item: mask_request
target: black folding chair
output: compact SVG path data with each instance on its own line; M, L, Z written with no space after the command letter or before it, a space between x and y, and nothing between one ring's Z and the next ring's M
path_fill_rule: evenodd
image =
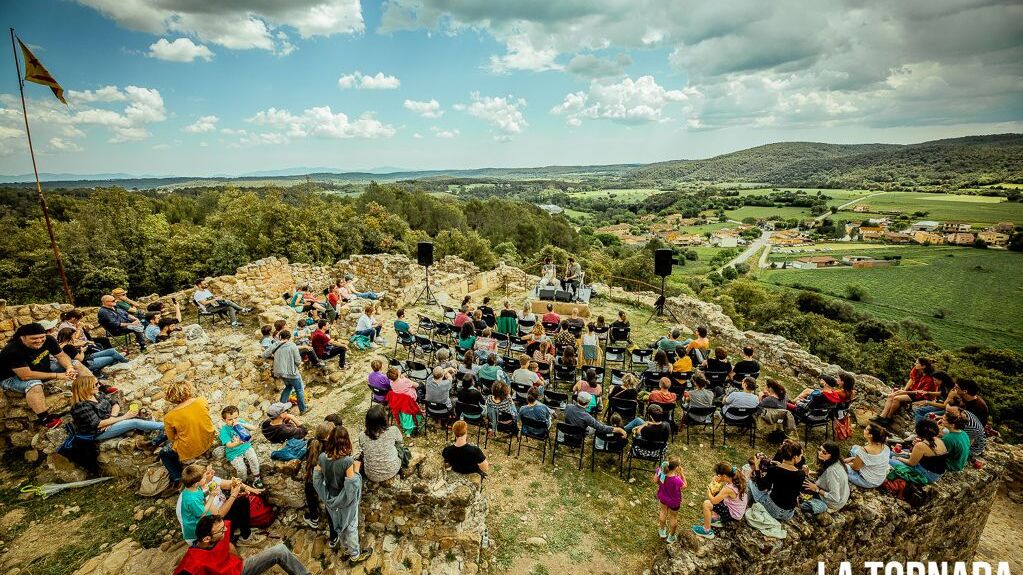
M683 412L683 423L686 429L686 441L688 446L690 443L690 431L693 426L701 426L705 432L710 427L711 435L711 445L714 446L715 437L714 422L713 414L717 411L717 407L712 406L706 407L690 407Z
M630 370L635 373L639 373L645 371L647 368L647 363L649 359L653 354L654 350L647 348L639 348L632 350L630 356Z
M617 342L629 342L631 332L631 328L627 327L610 327L608 335L608 346L615 346Z
M472 404L458 401L455 406L458 419L464 421L470 426L475 426L477 429L476 443L479 443L480 435L487 426L486 418L483 406L476 404Z
M563 413L569 399L569 394L566 392L561 392L551 389L545 389L542 401L546 405L556 414Z
M516 404L521 405L526 403L528 392L533 386L527 383L519 383L511 380L510 387L514 397L513 398Z
M413 347L416 341L415 337L410 332L397 332L395 340L395 347L392 355L396 356L397 349L399 345L405 348L407 353L407 358L412 357L412 353Z
M526 352L526 341L520 337L512 336L508 336L507 341L507 347L509 355L516 354L521 354Z
M804 444L808 444L811 430L817 428L824 427L824 441L828 441L829 431L835 418L835 408L831 406L825 406L809 409L797 410L794 415L797 425L803 426L804 430Z
M552 335L560 331L560 324L556 322L548 322L544 321L546 322L541 322L545 330L546 334Z
M609 422L611 417L615 412L622 416L623 423L626 424L635 418L638 412L638 402L635 400L631 400L616 398L612 398L608 400L608 405L606 417Z
M527 449L542 451L541 465L545 460L550 431L545 422L527 415L520 415L520 422L521 426L518 441L518 445L516 456L517 458L521 452L523 439L536 441L540 443L540 446L531 446L528 440L526 445Z
M571 449L577 449L579 452L578 470L582 469L584 455L586 434L586 428L570 425L564 422L558 422L556 428L552 453L552 464L556 463L556 456L559 444Z
M558 383L569 383L569 389L576 383L577 373L575 367L565 366L556 364L553 366L552 383L555 387Z
M622 370L624 370L628 351L623 347L615 347L609 345L606 349L604 355L604 368L612 364L616 364L620 365Z
M639 436L635 436L629 449L628 454L628 464L627 479L631 479L631 473L633 469L633 461L645 461L654 463L654 466L650 468L639 468L637 469L653 472L660 465L664 458L667 448L667 441L655 441L647 440Z
M426 380L430 375L430 370L425 364L415 361L406 361L406 369L405 373L408 378L422 385L425 385Z
M727 429L729 426L748 431L748 435L749 443L751 448L755 447L755 435L757 424L756 415L760 407L740 408L731 407L726 410L722 407L721 417L716 425L722 429L722 444L727 446Z
M595 470L595 460L597 453L606 454L617 455L619 467L618 476L622 478L624 467L624 455L628 442L627 438L612 431L607 433L597 432L594 435L594 441L591 453L591 472Z
M519 427L513 415L504 413L499 413L497 424L497 434L504 434L508 440L507 455L510 456L513 442L519 434ZM490 436L487 434L484 440L484 450L488 446Z
M429 431L429 422L432 420L439 422L445 428L445 442L447 439L450 425L455 418L454 409L440 402L431 402L427 401L425 405L426 423L426 430Z
M521 336L525 335L531 332L536 323L535 319L531 321L527 320L518 320L518 335Z
M422 314L418 314L419 324L418 328L420 333L424 333L431 334L436 330L436 326L434 320Z
M436 349L431 338L425 335L418 334L414 336L415 342L412 352L412 357L414 360L420 356L425 359L432 358L427 361L431 361Z

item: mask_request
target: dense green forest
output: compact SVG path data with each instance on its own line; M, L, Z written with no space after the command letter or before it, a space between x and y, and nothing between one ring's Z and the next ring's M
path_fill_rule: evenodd
M637 169L632 174L634 178L660 182L690 181L733 182L760 182L782 186L872 189L955 189L973 186L1018 181L1023 177L1023 134L1006 134L948 139L909 145L885 145L881 144L841 145L798 142L770 144L702 160L684 160L651 164Z

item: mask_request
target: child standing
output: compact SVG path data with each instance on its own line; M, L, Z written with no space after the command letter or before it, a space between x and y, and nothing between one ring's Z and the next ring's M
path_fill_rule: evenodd
M682 500L682 491L686 486L686 482L680 459L676 456L670 456L667 461L663 462L654 477L654 481L659 485L657 496L661 506L658 524L658 532L660 537L666 540L669 544L677 541L677 514L680 508Z
M715 475L708 487L707 498L703 504L703 525L693 525L692 530L695 535L710 539L715 537L714 527L720 527L721 523L727 519L741 520L745 512L748 500L746 489L746 477L740 470L726 462L718 462L714 469Z
M334 423L325 420L317 426L314 438L309 441L304 474L304 488L307 508L302 520L312 529L319 529L319 520L321 515L320 500L313 481L313 473L328 437L335 427ZM336 535L333 522L328 519L330 540L335 539Z
M249 468L253 476L253 486L259 489L263 489L263 483L261 479L258 456L252 446L252 436L250 432L255 431L257 427L239 418L239 409L235 406L231 405L223 408L221 414L224 424L221 428L219 434L220 441L224 444L226 458L236 470L238 478L244 482L247 478Z

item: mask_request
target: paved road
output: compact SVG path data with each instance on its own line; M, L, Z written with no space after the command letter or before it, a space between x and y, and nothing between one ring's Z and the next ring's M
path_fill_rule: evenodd
M719 271L725 267L734 266L739 263L746 261L748 259L755 253L766 245L772 233L771 231L763 230L761 236L749 244L745 250L735 258L719 268Z

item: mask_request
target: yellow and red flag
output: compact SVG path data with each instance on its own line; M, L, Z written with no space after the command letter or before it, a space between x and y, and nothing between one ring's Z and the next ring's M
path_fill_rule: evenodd
M63 95L63 89L47 70L23 42L19 38L18 41L22 50L25 62L25 80L50 87L56 98L66 105L67 103Z

